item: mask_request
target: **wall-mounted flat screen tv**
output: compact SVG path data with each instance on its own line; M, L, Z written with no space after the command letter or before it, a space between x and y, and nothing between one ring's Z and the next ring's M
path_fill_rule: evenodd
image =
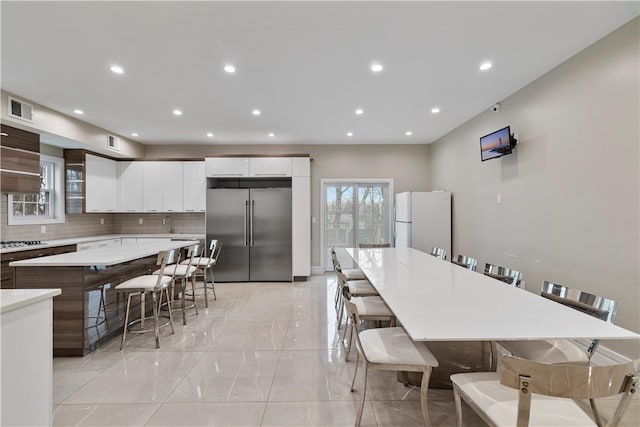
M481 159L484 161L491 159L498 158L507 154L511 154L512 150L510 126L506 127L491 133L480 138Z

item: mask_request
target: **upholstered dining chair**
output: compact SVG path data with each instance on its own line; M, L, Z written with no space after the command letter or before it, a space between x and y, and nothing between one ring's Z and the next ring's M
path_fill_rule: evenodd
M356 342L358 352L351 387L351 391L355 390L354 386L357 375L360 356L362 355L364 367L364 378L362 386L362 397L355 425L360 427L366 396L368 370L383 370L417 372L422 372L421 394L421 407L426 426L431 427L428 404L428 387L432 368L438 366L437 360L424 343L414 342L402 327L378 328L368 329L361 332L354 326ZM351 318L352 325L358 325L360 321L359 313L356 305L349 301L345 301L345 307L348 314Z
M458 427L462 427L462 413L461 400L465 401L488 425L500 427L504 426L531 427L568 426L582 427L599 425L574 400L602 398L619 395L620 399L615 413L605 426L614 427L618 425L629 404L631 397L637 390L639 379L636 371L638 367L632 361L613 365L595 366L589 363L548 364L507 355L503 357L499 372L485 372L465 373L450 375L453 385Z

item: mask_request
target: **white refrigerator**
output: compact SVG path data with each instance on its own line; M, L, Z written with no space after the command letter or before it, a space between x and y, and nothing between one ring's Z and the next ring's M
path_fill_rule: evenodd
M396 247L410 247L430 254L433 245L447 250L447 259L451 259L451 192L435 191L433 192L405 192L396 194L394 233Z

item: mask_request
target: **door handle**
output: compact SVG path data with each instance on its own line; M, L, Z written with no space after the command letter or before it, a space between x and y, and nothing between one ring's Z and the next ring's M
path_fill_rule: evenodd
M244 205L244 245L245 247L248 245L247 236L247 227L248 229L247 218L248 200L245 200Z
M254 214L255 204L255 200L251 200L250 213L250 246L254 246L253 218Z

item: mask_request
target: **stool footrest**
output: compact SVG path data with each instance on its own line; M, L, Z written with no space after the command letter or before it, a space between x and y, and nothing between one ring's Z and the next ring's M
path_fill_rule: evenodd
M153 317L144 317L145 323L150 325L150 327L141 328L141 319L137 319L132 321L127 324L127 331L130 333L143 333L147 332L154 331L153 322ZM158 316L159 320L161 319L166 320L158 324L159 328L170 324L170 320L168 316Z

